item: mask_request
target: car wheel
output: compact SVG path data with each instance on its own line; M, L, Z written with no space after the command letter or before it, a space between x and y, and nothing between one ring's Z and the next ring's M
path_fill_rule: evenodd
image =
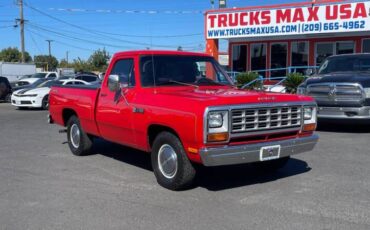
M268 172L274 172L284 167L288 162L290 158L290 156L286 157L285 157L278 159L262 162L260 162L256 163L256 165L261 171Z
M11 101L11 93L10 93L8 94L7 94L5 98L5 102L10 103Z
M188 188L192 183L197 172L188 158L185 151L178 137L173 134L169 132L161 132L155 139L152 147L151 160L154 173L159 184L164 187L171 190L180 190Z
M91 153L92 144L93 142L93 138L84 132L82 128L81 127L79 119L75 116L71 116L67 123L67 134L68 144L71 151L74 155L79 156L87 155Z
M48 110L49 106L49 102L48 95L46 95L42 100L42 109L47 110Z

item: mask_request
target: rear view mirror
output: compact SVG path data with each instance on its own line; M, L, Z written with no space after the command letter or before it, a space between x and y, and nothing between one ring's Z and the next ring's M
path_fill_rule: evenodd
M109 75L108 80L108 86L109 90L113 92L117 92L120 88L119 77L118 75Z

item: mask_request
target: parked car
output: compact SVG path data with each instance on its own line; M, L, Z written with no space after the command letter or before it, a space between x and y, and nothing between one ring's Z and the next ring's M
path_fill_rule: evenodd
M27 79L22 80L17 82L13 88L12 86L13 91L17 91L17 90L29 88L28 89L39 87L38 86L47 81L50 81L44 78L40 78L42 79L39 79L31 84L27 80Z
M316 125L316 104L312 98L297 95L238 90L214 58L206 54L175 51L151 51L140 51L122 52L114 55L108 67L108 74L101 85L93 85L82 87L53 86L50 95L50 110L49 122L66 127L68 143L72 153L79 156L91 153L91 148L94 137L101 137L107 140L151 153L151 158L153 170L159 184L169 189L176 190L185 188L191 184L196 174L195 164L202 164L206 166L228 165L258 162L270 170L276 170L285 165L291 155L312 150L319 138L314 132ZM201 70L201 66L207 66L206 70Z
M348 54L344 55L338 55L327 58L320 67L317 73L305 81L298 89L298 93L311 96L315 98L318 105L318 118L324 120L343 120L370 123L370 54Z
M1 77L0 75L0 101L3 101L10 102L10 97L12 92L12 88L7 78L5 77Z
M50 88L56 85L88 85L89 83L79 80L70 79L68 80L50 80L45 82L41 84L35 88L29 88L18 90L13 93L11 97L11 101L12 105L17 107L21 109L30 107L37 108L42 108L47 110L49 106L49 99L48 101L49 96Z
M27 80L31 84L39 79L44 78L50 80L55 80L59 79L59 74L56 72L39 72L41 73L36 73L31 76L32 77L20 79L21 80Z
M74 79L81 80L92 83L93 85L93 83L97 83L101 81L100 80L97 75L85 74L77 74L74 78Z

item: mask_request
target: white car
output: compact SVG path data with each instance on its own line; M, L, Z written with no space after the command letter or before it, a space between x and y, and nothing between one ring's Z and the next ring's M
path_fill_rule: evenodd
M29 82L31 84L38 80L38 79L43 78L50 80L57 80L59 78L59 74L56 72L39 72L41 73L36 73L28 77L22 78L20 80Z
M14 92L11 97L11 101L12 105L20 109L29 107L36 108L42 108L47 110L49 106L48 98L51 87L57 85L90 85L90 83L81 80L71 79L67 79L63 80L55 80L47 81L35 88L30 89L30 88L18 90Z

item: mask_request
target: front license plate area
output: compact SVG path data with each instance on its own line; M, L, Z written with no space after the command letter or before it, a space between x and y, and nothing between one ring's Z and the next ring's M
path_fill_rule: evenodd
M277 159L280 157L280 151L281 147L280 145L276 145L274 146L270 146L262 147L260 150L260 161L266 161L270 160Z

